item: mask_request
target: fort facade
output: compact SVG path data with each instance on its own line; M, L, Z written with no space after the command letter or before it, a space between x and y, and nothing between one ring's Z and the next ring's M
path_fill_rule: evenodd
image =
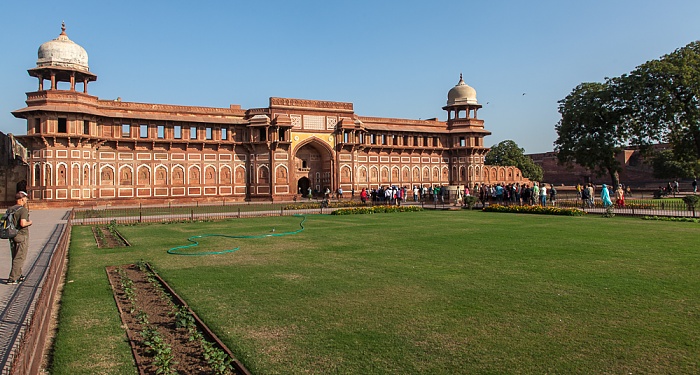
M447 120L418 120L361 116L355 113L352 103L272 97L266 107L245 109L235 104L227 108L141 103L101 99L88 93L88 85L98 79L89 69L87 52L68 38L64 26L59 37L40 45L36 67L27 71L39 80L37 91L27 93L26 107L12 112L15 117L26 119L27 133L16 138L29 150L27 189L34 202L49 205L102 204L133 204L134 200L151 203L167 200L171 202L212 201L290 200L311 190L317 192L341 188L346 192L389 186L472 186L477 183L526 182L516 167L484 166L484 156L489 150L484 144L484 137L490 135L477 115L479 108L475 90L460 79L457 85L449 90L446 106Z

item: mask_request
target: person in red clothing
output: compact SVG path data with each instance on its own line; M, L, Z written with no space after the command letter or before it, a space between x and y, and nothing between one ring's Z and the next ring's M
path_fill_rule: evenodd
M618 187L615 192L616 202L617 207L621 208L626 206L625 205L624 191L621 183Z
M366 188L362 188L360 195L361 201L364 205L366 203L368 196L368 194Z

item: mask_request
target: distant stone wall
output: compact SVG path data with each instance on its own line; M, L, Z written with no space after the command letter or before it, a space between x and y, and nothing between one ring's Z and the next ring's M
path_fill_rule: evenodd
M544 174L543 181L557 185L571 185L582 184L591 182L597 184L610 183L609 175L599 176L587 169L578 165L570 166L572 167L559 165L556 152L546 152L548 153L531 154L526 156L531 157L534 163L542 167ZM659 186L665 186L668 181L654 178L652 167L639 151L633 148L628 148L616 156L622 166L622 170L620 174L620 182L625 185L628 185L634 188L656 188ZM667 148L667 144L660 144L655 147L660 150ZM687 180L682 182L689 185L692 180Z
M0 131L0 200L6 204L14 203L14 197L17 192L18 185L23 181L25 185L28 178L28 167L26 163L27 157L27 151L25 147L16 140L12 134L5 134Z

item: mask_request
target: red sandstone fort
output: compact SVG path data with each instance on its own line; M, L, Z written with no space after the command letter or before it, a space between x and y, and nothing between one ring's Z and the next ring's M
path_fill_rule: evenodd
M403 186L455 186L487 182L519 182L524 180L518 168L484 166L484 156L489 150L484 144L484 137L491 134L476 114L482 106L477 102L476 91L461 79L447 94L447 121L368 117L355 114L352 103L271 97L267 107L243 109L236 105L225 108L142 103L100 99L88 93L88 85L98 79L88 68L88 52L68 38L64 26L59 36L39 46L37 64L27 72L38 79L37 91L27 93L26 107L13 112L14 116L27 120L27 134L16 137L28 150L27 190L34 202L49 205L95 204L162 201L179 202L218 200L286 200L309 190L318 191L342 189L347 192L390 185Z

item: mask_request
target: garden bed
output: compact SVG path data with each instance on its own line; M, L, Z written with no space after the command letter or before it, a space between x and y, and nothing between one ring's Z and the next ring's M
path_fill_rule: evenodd
M99 248L113 248L130 246L127 240L120 234L116 228L116 222L112 221L109 225L103 226L105 225L93 226L92 228L92 232L98 247Z
M140 374L248 374L247 370L235 359L230 351L146 263L114 267L106 267L106 271L113 290L116 303L133 352L134 358Z

